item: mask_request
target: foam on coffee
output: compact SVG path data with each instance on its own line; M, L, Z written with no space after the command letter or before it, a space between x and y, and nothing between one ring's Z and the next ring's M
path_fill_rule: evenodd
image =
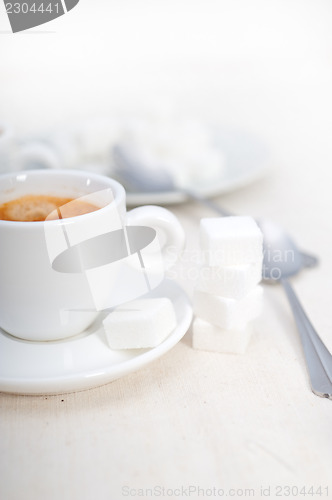
M54 196L29 194L7 202L0 205L0 220L28 222L51 220L72 217L96 211L99 207L78 199L58 197Z

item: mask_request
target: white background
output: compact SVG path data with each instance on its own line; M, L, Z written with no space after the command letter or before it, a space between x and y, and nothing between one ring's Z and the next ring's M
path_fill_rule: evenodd
M268 216L288 229L302 247L320 256L322 262L316 270L304 272L293 281L309 315L326 344L332 349L332 259L331 194L332 166L332 2L325 0L152 0L81 0L78 6L60 19L25 33L11 34L2 4L0 14L0 121L12 122L19 133L38 133L65 126L68 122L125 111L140 112L160 101L174 103L181 111L257 133L270 147L274 168L263 180L219 199L220 203L237 213ZM243 358L192 350L189 335L159 361L141 371L100 388L72 395L37 397L0 396L3 412L1 427L5 499L22 500L31 491L31 499L120 499L122 485L147 488L159 484L174 488L182 484L229 487L280 485L327 485L331 477L332 450L331 403L311 394L296 328L281 288L266 288L266 304L260 328ZM196 247L198 218L212 214L194 204L173 208L186 229L189 250ZM193 284L185 282L189 294Z
M262 132L267 129L280 134L280 128L287 126L294 116L302 113L318 126L317 109L327 105L325 90L332 82L332 34L331 30L332 4L327 0L191 0L139 0L81 0L77 6L66 15L42 26L12 35L4 7L0 6L0 51L1 77L0 118L14 123L19 130L39 130L50 125L61 125L68 120L110 113L117 109L138 109L160 98L174 99L178 106L231 124L244 125ZM322 92L317 93L317 85L322 86Z

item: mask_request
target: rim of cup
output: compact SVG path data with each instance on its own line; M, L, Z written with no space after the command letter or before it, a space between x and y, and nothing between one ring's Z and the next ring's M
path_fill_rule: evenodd
M114 198L112 202L102 207L98 208L97 212L104 211L114 202L120 204L123 200L125 204L125 188L116 180L106 176L82 170L74 169L69 170L61 169L36 169L32 170L27 170L5 173L0 175L0 193L2 190L3 183L10 179L14 179L19 182L18 178L22 177L21 182L24 182L27 176L31 177L60 178L69 178L74 179L76 178L85 179L90 182L86 185L87 189L91 181L105 185L94 191L89 191L79 196L85 196L103 189L111 188ZM95 216L96 212L88 212L88 213L62 219L39 221L22 221L0 220L0 224L11 225L23 225L25 228L31 226L35 227L45 223L52 224L62 223L66 223L78 218L88 218ZM59 193L56 193L56 187L54 194L48 193L49 196L63 196ZM43 193L35 193L31 192L32 196L34 194L38 195ZM13 186L13 194L15 195Z

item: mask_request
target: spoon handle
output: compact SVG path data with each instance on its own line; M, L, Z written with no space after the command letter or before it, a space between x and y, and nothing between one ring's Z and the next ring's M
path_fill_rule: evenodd
M281 281L291 306L300 336L311 382L311 386L314 393L319 396L332 399L332 356L318 335L303 309L292 287L288 281L284 279Z
M220 215L225 216L230 216L234 215L234 214L225 209L210 199L203 197L195 192L194 191L182 188L180 191L185 194L188 198L201 204Z

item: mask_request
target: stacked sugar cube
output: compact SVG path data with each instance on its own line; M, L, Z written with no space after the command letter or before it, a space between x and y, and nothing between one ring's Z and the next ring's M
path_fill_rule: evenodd
M259 316L262 306L263 290L259 284L262 276L263 248L263 236L254 219L250 217L233 216L220 218L206 218L201 220L200 231L200 241L203 258L203 262L194 293L193 304L195 317L193 325L193 348L211 351L234 353L244 353L251 337L252 329L252 321Z

